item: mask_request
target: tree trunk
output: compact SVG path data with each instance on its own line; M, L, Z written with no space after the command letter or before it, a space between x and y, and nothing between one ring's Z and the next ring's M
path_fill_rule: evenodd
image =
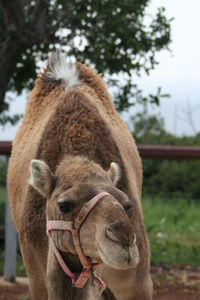
M1 56L0 65L0 71L1 69L0 76L0 113L4 111L5 105L5 101L4 100L9 81L16 69L16 65L22 53L23 49L20 49L17 43L13 43L12 37L8 37L1 45L0 52L0 58Z

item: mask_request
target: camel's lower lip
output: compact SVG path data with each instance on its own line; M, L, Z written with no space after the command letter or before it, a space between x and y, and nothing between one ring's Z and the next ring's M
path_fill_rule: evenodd
M129 263L123 264L119 264L114 262L113 260L109 259L109 257L105 255L103 251L99 245L97 245L97 248L102 261L109 266L116 269L123 269L132 268L135 266L131 266L127 264Z

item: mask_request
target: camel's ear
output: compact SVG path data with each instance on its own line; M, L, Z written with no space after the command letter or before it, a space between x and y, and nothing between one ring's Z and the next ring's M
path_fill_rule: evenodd
M30 175L29 184L34 188L41 194L45 197L48 198L50 197L53 187L54 177L48 165L43 161L34 159L34 160L31 161L30 170Z
M118 164L114 162L113 161L110 165L110 169L107 172L107 173L111 179L114 185L116 186L120 178L121 172L120 168Z

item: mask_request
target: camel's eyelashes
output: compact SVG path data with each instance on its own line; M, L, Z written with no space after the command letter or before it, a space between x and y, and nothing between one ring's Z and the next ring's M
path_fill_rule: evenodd
M75 203L69 201L66 201L62 202L58 202L58 204L59 208L62 213L69 213L73 211L75 207Z

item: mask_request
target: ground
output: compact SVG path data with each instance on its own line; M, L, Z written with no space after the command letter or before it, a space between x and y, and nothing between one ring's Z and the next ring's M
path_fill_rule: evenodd
M179 267L173 267L165 265L158 267L151 267L152 276L154 283L154 295L153 300L200 300L200 267L193 267L189 266ZM0 280L0 300L29 300L28 294L27 279L25 278L18 278L16 283L10 283L3 281L3 277Z
M14 283L6 282L1 276L0 281L0 300L29 300L28 293L28 291L27 278L17 278L17 281Z
M154 284L154 296L153 300L200 300L200 266L193 267L195 266L174 267L167 265L163 265L159 267L152 267L151 272Z

